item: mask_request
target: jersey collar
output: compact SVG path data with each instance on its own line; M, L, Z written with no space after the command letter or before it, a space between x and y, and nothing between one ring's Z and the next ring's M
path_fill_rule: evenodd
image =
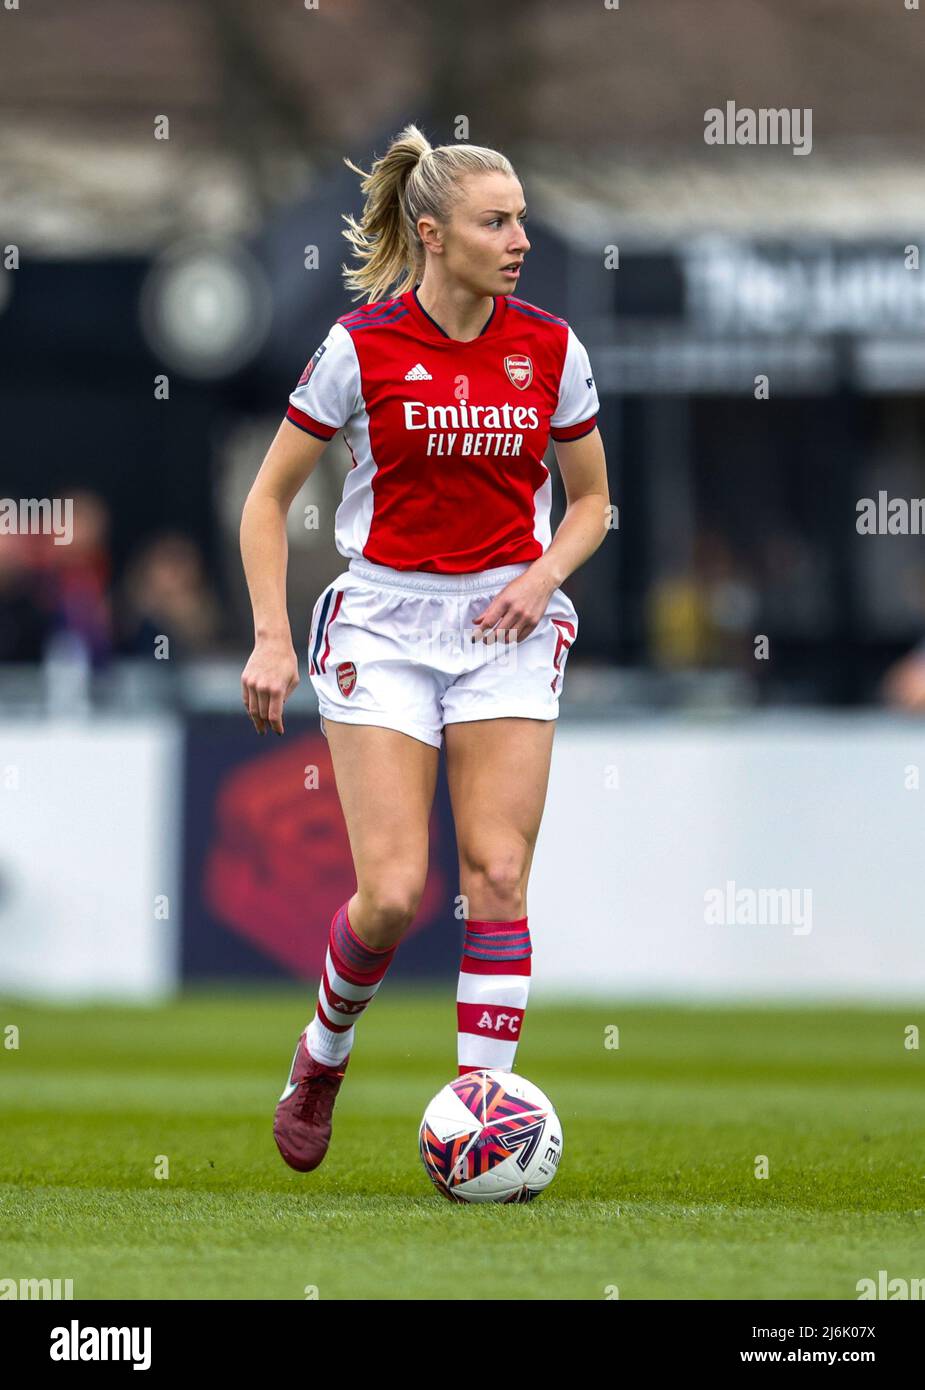
M453 340L427 312L420 303L417 296L418 284L410 290L405 292L401 297L417 326L430 337L459 348L466 348L499 331L506 311L506 295L493 296L493 308L485 324L476 338L471 340Z

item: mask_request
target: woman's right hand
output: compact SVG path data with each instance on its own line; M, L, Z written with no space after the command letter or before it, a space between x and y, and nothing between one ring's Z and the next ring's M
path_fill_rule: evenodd
M270 728L279 735L283 734L283 707L286 700L299 683L298 664L291 637L287 636L258 638L242 675L242 691L244 704L259 734L263 734Z

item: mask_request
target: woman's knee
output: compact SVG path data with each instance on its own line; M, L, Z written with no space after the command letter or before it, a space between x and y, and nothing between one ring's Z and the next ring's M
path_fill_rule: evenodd
M358 888L357 930L362 939L374 949L386 949L398 942L411 924L418 910L423 893L424 881L419 875L402 875L394 873L362 883Z
M464 854L461 859L461 888L463 893L476 901L476 909L470 914L476 916L482 911L522 913L529 869L529 854L527 846L515 842L505 846L496 846L479 852Z

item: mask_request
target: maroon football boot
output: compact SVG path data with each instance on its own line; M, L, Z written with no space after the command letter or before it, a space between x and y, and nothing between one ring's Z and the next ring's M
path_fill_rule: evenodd
M350 1056L337 1067L326 1066L316 1061L307 1050L303 1033L298 1042L288 1080L276 1109L273 1129L275 1141L284 1160L289 1166L301 1172L312 1171L323 1161L329 1145L332 1127L331 1118L334 1105Z

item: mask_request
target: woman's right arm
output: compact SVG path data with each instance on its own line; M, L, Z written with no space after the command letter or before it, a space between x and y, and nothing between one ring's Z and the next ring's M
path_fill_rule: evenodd
M293 499L313 471L327 443L284 419L255 479L243 509L240 531L241 553L253 610L255 645L242 675L242 699L258 733L264 734L268 726L281 735L283 731L283 705L299 682L298 663L292 641L286 601L286 579L288 556L286 518Z

